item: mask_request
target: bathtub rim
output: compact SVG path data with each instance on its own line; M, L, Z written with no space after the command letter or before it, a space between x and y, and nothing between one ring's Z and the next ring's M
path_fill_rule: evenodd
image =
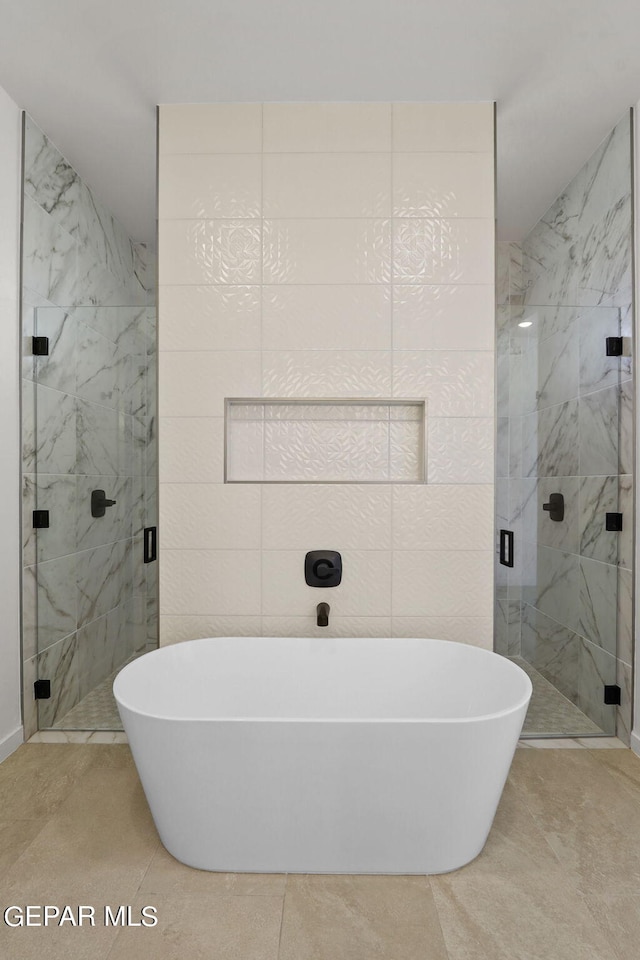
M525 671L506 657L491 650L437 638L370 638L374 639L407 640L448 645L453 644L476 652L472 656L497 657L524 680L526 693L511 705L498 711L465 717L308 717L282 716L269 717L255 716L174 716L141 709L125 701L116 691L119 680L124 673L147 657L155 657L175 648L206 642L240 639L255 639L260 641L302 639L321 642L326 638L304 637L259 637L255 638L224 636L199 638L161 646L138 657L122 668L114 679L112 690L117 705L137 716L152 720L185 723L204 723L221 724L225 723L346 724L426 724L430 725L461 724L475 724L507 717L525 707L531 700L533 689L531 679ZM331 640L369 639L340 637Z

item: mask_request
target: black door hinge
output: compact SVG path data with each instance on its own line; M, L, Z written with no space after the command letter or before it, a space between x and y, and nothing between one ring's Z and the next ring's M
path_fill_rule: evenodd
M32 352L34 356L49 356L49 338L44 336L32 336Z
M623 337L606 337L606 356L622 356L623 352Z
M36 700L45 699L51 699L51 681L47 679L39 679L34 682L34 697Z
M619 685L615 684L604 685L604 703L608 705L621 705L621 689Z
M605 527L607 531L621 532L623 528L623 517L622 513L608 512L605 515Z
M44 529L50 527L50 519L48 510L33 510L33 527L36 529Z

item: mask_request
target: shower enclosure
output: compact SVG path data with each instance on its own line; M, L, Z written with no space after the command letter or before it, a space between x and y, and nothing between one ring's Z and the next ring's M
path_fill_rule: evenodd
M628 741L631 717L633 510L633 453L631 116L621 121L522 243L499 244L497 338L496 651L514 659L532 676L534 695L524 730L530 736L576 736L615 735Z
M618 646L630 645L631 562L632 556L631 357L606 354L624 344L619 308L530 307L509 309L503 313L504 325L499 333L501 378L497 489L498 529L513 532L512 566L497 564L497 650L521 664L533 679L536 693L526 722L529 734L581 736L616 733L617 706L604 700L615 700L618 674Z
M149 245L133 242L43 133L26 117L24 149L23 288L23 637L25 726L28 736L36 729L119 729L120 722L111 693L111 677L129 660L157 644L157 570L145 531L157 525L155 256Z

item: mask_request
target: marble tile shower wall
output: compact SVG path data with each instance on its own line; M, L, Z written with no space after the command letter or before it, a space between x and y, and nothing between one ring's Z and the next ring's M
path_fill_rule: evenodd
M51 726L110 673L157 634L157 564L143 564L142 528L157 521L157 461L155 431L155 257L147 245L133 242L32 120L26 117L25 140L23 265L23 606L25 730L28 736L38 725L32 682L38 677L52 680L52 698L40 703L40 727ZM90 492L99 487L117 502L101 520L91 518ZM33 509L49 509L51 528L35 531L30 524ZM49 337L49 356L33 357L31 347L32 335Z
M162 105L160 109L159 334L160 405L161 643L212 635L328 635L432 636L490 647L492 643L492 590L494 296L493 108L491 104L269 104ZM224 397L411 398L427 401L427 484L223 483ZM320 548L340 549L344 559L344 581L326 597L303 582L304 552ZM329 628L317 628L314 615L319 598L332 604Z
M596 723L610 728L613 710L602 703L602 683L620 683L623 701L616 718L618 735L628 741L631 723L633 467L632 425L633 377L631 361L632 289L630 119L625 117L521 244L498 244L498 429L497 482L498 524L516 531L516 564L513 570L497 567L496 648L513 655L521 654ZM565 495L565 522L554 524L540 508L553 491ZM624 357L606 357L604 341L607 336L624 336ZM605 531L605 512L623 513L623 533ZM533 323L528 329L517 327L524 317Z

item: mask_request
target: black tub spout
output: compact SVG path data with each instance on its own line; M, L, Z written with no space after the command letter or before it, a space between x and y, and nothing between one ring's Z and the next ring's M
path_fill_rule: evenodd
M320 627L324 627L328 626L330 608L329 604L325 602L322 602L317 605L317 625Z

